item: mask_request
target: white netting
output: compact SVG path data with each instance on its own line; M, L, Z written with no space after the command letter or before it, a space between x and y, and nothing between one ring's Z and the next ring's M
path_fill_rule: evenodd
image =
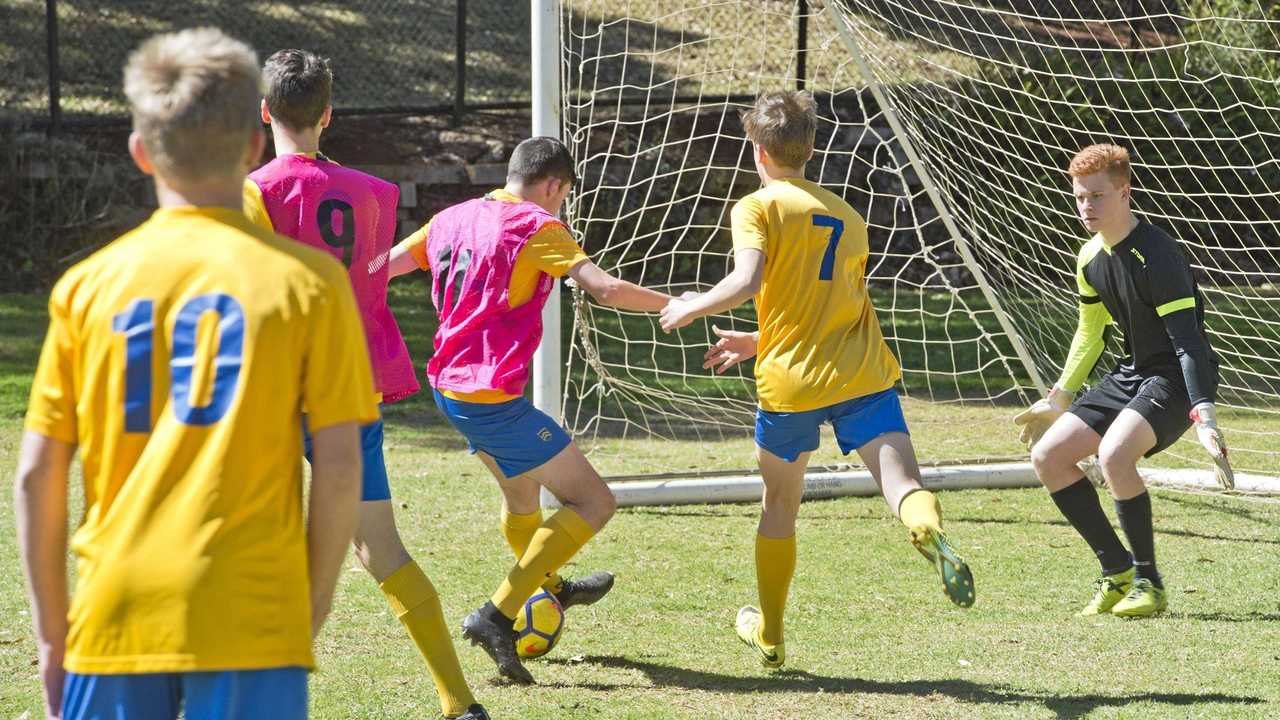
M1209 337L1222 362L1219 401L1232 419L1227 428L1239 468L1280 475L1280 248L1277 162L1280 24L1254 2L1098 2L894 0L828 0L826 12L788 0L563 0L564 128L584 178L569 205L570 225L600 265L646 285L706 290L730 268L728 210L736 199L759 187L738 117L759 91L795 87L801 60L807 85L819 101L821 123L808 177L841 194L869 220L873 257L868 273L882 328L903 366L906 394L936 402L1019 403L1038 394L1032 372L1053 383L1075 323L1074 254L1084 239L1062 169L1079 146L1109 139L1133 152L1137 210L1179 238L1192 258L1208 305ZM652 319L588 305L578 296L566 376L565 421L580 433L606 428L685 437L747 428L754 404L749 365L718 379L700 368L711 326L753 328L751 306L664 336ZM1174 453L1196 453L1185 441ZM894 137L894 116L906 137ZM886 108L868 88L872 79Z

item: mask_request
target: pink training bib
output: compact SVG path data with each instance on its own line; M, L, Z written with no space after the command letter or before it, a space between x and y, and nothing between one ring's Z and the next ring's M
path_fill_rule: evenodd
M427 365L427 374L433 388L464 393L497 389L509 395L521 395L528 380L530 360L542 337L542 310L554 284L551 276L542 273L532 299L513 310L509 305L509 287L516 259L530 238L545 225L560 221L533 202L514 203L482 197L455 205L433 217L427 241L427 253L433 279L432 298L440 320L434 340L435 353Z
M375 383L384 403L396 402L420 389L404 339L387 303L388 262L396 231L397 186L364 173L337 164L325 159L293 154L280 156L248 176L258 185L275 232L329 252L348 268L348 273L362 317Z

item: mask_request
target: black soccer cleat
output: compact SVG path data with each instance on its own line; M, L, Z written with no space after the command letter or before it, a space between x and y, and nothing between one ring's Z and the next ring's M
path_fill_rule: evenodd
M462 621L462 634L474 645L481 647L494 661L501 676L519 684L534 684L534 678L522 664L516 652L516 636L510 625L502 626L492 618L490 614L499 614L490 602L483 607L473 612Z
M491 719L484 707L477 703L470 705L465 713L459 716L447 720L491 720Z
M564 580L560 591L554 594L562 609L566 610L570 607L577 605L590 605L600 600L612 589L615 579L612 573L602 571L594 573L578 580Z

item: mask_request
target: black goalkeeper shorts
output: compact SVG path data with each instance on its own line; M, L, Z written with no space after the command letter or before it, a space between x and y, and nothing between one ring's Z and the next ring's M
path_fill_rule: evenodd
M1193 424L1189 416L1191 408L1185 381L1180 373L1171 372L1144 376L1136 373L1115 370L1103 377L1101 381L1075 400L1068 410L1101 436L1105 435L1111 425L1123 409L1132 409L1142 416L1152 427L1157 438L1156 445L1144 455L1149 457L1167 448L1179 439Z

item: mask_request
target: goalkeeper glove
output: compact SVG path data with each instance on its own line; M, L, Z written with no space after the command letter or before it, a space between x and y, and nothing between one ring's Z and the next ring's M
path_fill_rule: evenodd
M1230 490L1235 488L1234 475L1228 460L1228 451L1224 436L1217 425L1215 405L1210 402L1202 402L1191 409L1190 416L1194 423L1199 441L1209 453L1215 464L1215 475L1218 482L1224 489Z
M1012 422L1022 428L1018 439L1030 450L1053 424L1070 406L1073 395L1055 385L1046 397L1033 404L1027 409L1014 417Z

